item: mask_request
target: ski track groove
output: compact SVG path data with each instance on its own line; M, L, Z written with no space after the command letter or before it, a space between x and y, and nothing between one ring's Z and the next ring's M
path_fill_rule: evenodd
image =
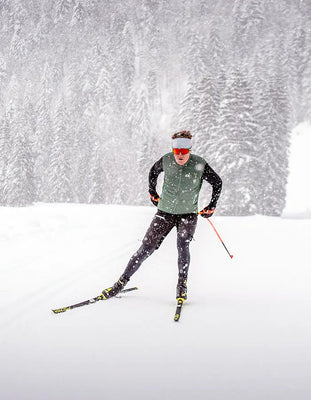
M9 293L5 294L7 299L13 296L14 300L10 301L4 308L8 307L11 309L9 318L2 318L0 322L0 327L2 331L15 325L13 324L26 313L31 314L31 310L35 309L37 314L39 309L45 309L49 313L51 309L61 307L67 305L58 305L51 301L47 301L47 299L54 299L56 294L66 293L70 287L84 278L99 270L103 270L103 276L105 272L105 265L111 265L122 256L129 254L129 250L134 247L133 245L134 239L122 244L119 251L109 255L102 261L97 257L89 261L87 267L85 262L81 262L80 266L76 272L68 271L61 275L57 274L54 280L45 285L36 288L32 291L26 294L19 296L10 295ZM72 303L83 301L84 298L93 297L101 293L105 286L109 286L115 282L107 282L103 277L102 288L98 288L98 293L88 294L88 291L77 293L73 296L65 296L64 300ZM115 280L117 280L124 266L120 266L119 270L116 273ZM23 266L17 265L14 272L16 272ZM66 271L65 265L62 271ZM57 300L61 296L56 296ZM81 269L85 264L85 268ZM89 265L93 265L91 268Z

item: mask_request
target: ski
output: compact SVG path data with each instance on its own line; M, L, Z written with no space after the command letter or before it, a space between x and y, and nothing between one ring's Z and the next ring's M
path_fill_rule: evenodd
M87 305L95 303L101 300L105 300L104 295L102 294L100 295L95 297L84 301L79 303L78 303L68 306L51 310L56 314L65 312L68 310L69 310ZM125 289L120 292L120 294L132 291L138 289L138 287L133 287L131 288Z
M179 321L182 308L184 301L184 299L182 298L178 298L177 301L177 305L174 318L174 321Z

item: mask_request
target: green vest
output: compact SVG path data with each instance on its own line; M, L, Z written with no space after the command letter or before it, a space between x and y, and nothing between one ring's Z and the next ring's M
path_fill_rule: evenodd
M182 165L182 166L176 163L173 152L163 155L163 162L164 180L159 202L158 207L159 210L172 214L179 214L198 213L198 202L199 194L202 184L202 176L206 163L204 159L194 154L190 154L190 157L186 164Z

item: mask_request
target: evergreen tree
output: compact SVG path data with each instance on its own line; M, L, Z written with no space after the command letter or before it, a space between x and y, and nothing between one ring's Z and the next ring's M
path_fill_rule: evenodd
M136 164L136 176L137 181L135 182L136 202L138 204L142 204L146 203L146 177L151 166L150 163L152 152L156 145L155 138L152 141L152 128L150 123L148 105L147 101L148 95L146 92L146 87L141 87L132 93L130 112L130 128L131 136L135 145L134 147L137 159Z
M211 153L217 152L216 169L223 178L224 185L223 189L222 200L220 204L220 211L227 215L238 215L251 214L255 213L257 209L254 182L254 172L256 169L256 148L255 125L253 113L253 95L250 89L249 84L244 73L238 69L234 69L228 78L226 87L220 107L219 125L223 133L219 138L217 144L217 148L211 148Z
M71 161L71 147L72 143L68 126L68 118L66 106L63 98L60 98L59 102L58 102L54 117L53 140L51 151L48 174L49 201L56 202L69 202L73 200L72 181L72 173L70 161Z
M108 187L107 183L105 170L100 150L100 146L98 141L94 141L94 145L92 153L92 156L90 164L90 178L91 186L89 190L88 203L106 203L106 191Z
M311 56L310 56L306 67L302 81L302 84L304 93L303 108L303 112L304 118L310 122L311 122L311 88L310 84L311 78Z
M34 171L36 186L37 200L42 201L48 201L48 182L47 173L49 166L50 157L52 142L52 123L50 113L50 106L52 98L53 88L50 65L46 61L43 71L39 88L39 95L38 102L36 106L36 113L37 117L34 136L34 152L36 156L35 160Z
M287 181L288 169L288 158L285 156L289 147L289 118L290 114L289 105L288 92L281 75L278 70L276 74L269 84L269 88L266 93L265 103L268 111L267 118L262 124L260 131L260 137L262 152L260 156L260 164L261 186L259 214L271 215L280 216L285 205L285 190Z
M22 124L22 121L26 122L21 108L19 105L11 105L11 115L12 119L10 125L10 151L6 161L5 172L4 199L6 204L12 206L23 206L31 204L34 200L34 184L33 167L34 161L30 143L30 135L28 123Z
M122 87L124 88L124 94L127 95L131 89L134 78L135 72L135 58L134 35L135 28L131 21L127 21L123 29L120 39L120 57L121 79L123 83Z
M56 0L55 3L55 11L56 21L58 21L64 18L69 12L72 6L72 0Z
M71 22L72 27L73 26L83 23L85 19L86 13L85 9L81 0L78 0L74 5L73 10L73 14Z
M265 0L251 0L246 4L245 11L244 19L245 29L245 33L249 45L252 46L258 38L262 31L263 24L264 20L264 14Z
M178 129L182 130L184 129L189 130L193 132L198 132L200 129L198 125L199 117L200 94L197 90L196 82L189 82L188 89L184 99L181 104L177 122Z
M0 130L0 152L1 156L0 161L0 204L6 204L5 191L7 173L8 161L11 152L10 143L10 133L11 129L10 124L11 119L8 111L3 117L1 121Z
M197 153L203 156L213 157L210 151L212 144L216 145L217 137L218 119L220 100L219 85L216 77L209 75L204 78L200 83L198 90L200 96L199 100L198 115L198 122L197 129L195 132L193 143Z
M303 80L304 76L308 63L308 61L311 55L310 46L310 40L308 40L307 31L304 26L300 25L301 26L296 27L293 33L293 36L289 44L289 48L288 61L290 70L290 74L292 78L288 81L290 86L293 100L293 104L295 108L295 118L297 122L301 122L304 117L304 110L302 106L303 101L305 94L303 84Z
M15 29L11 39L10 48L10 54L16 61L25 56L27 52L27 47L25 37L25 28L27 25L28 14L23 1L19 0L15 0L13 4L13 14L11 14L11 26Z

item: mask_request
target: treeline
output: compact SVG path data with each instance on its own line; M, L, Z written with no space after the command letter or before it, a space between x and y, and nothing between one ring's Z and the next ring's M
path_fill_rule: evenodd
M284 206L288 165L289 133L296 123L310 117L311 38L310 33L311 6L309 1L289 0L235 0L230 8L226 0L186 0L175 2L160 0L119 1L85 0L13 0L0 2L0 204L5 205L26 205L35 202L67 202L148 204L147 177L150 166L170 148L170 134L181 129L190 129L194 136L194 152L203 156L223 178L224 188L218 211L224 215L243 215L253 214L280 215Z

